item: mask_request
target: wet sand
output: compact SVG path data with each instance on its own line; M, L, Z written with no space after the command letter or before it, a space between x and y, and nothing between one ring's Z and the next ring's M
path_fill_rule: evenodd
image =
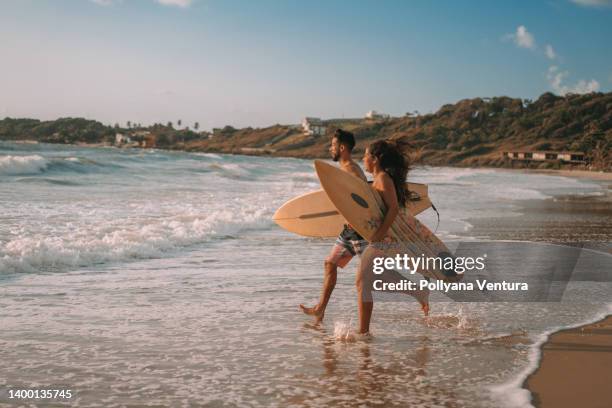
M608 172L593 171L581 170L559 170L537 169L532 170L524 170L530 172L543 173L543 174L560 176L586 179L602 181L607 181L612 182L612 173Z
M532 392L532 403L537 407L553 407L557 408L570 407L612 407L612 392L610 388L610 379L612 372L612 314L601 321L576 328L562 330L551 335L548 340L542 347L542 356L540 365L536 371L528 377L523 386Z
M467 220L474 227L465 234L472 237L499 240L518 240L557 243L573 245L579 244L589 248L610 251L612 242L612 188L608 188L604 196L585 196L567 195L544 200L526 200L518 202L519 208L515 209L516 215L505 217L475 218Z
M532 405L545 408L582 407L612 407L612 392L610 388L610 380L612 373L612 315L600 321L575 328L561 330L551 335L542 346L542 355L539 367L522 383L532 394ZM519 215L511 217L469 219L474 228L468 232L471 236L503 240L523 240L578 245L600 251L612 253L612 191L609 187L605 196L565 196L544 200L526 200L520 203Z

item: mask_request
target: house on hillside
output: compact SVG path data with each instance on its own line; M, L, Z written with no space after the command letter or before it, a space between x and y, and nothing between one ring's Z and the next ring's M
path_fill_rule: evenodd
M368 119L372 120L381 119L386 119L390 118L390 115L388 114L381 113L374 110L370 110L370 111L366 113L365 118Z
M565 152L543 151L521 151L509 152L505 151L502 155L504 159L509 159L515 161L537 161L541 162L552 161L558 161L566 163L578 164L582 164L586 163L586 154L583 152Z
M302 122L302 127L304 134L312 136L319 136L324 135L326 131L326 127L324 123L320 118L310 117L305 117Z
M115 138L115 145L119 146L122 145L127 144L132 142L131 138L127 135L125 135L121 133L116 133Z
M138 130L132 132L132 136L140 137L144 137L143 138L151 134L151 132L147 130Z

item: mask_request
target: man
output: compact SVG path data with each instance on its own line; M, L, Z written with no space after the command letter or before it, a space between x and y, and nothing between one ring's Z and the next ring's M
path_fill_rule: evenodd
M305 314L315 316L317 323L321 322L324 316L325 310L337 281L337 270L338 266L344 268L355 255L360 255L367 246L368 242L362 238L359 234L348 225L345 225L343 230L337 238L334 246L325 261L324 266L324 279L322 292L318 304L313 307L306 307L300 303L300 307ZM340 164L341 169L365 181L367 180L365 174L357 163L352 160L351 153L355 145L355 140L353 134L338 128L334 134L331 141L330 152L332 159Z

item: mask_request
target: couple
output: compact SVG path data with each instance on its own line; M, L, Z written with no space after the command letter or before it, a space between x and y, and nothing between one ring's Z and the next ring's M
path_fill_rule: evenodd
M345 225L323 266L325 270L323 288L318 304L313 307L299 306L304 313L315 316L317 322L322 321L328 303L336 283L338 266L344 268L355 255L359 255L361 259L356 278L360 326L359 334L369 334L369 326L373 308L372 290L374 257L385 256L380 244L388 242L387 233L400 211L400 207L407 206L408 196L406 185L408 164L401 147L398 143L381 139L369 145L365 152L363 159L365 170L373 175L372 187L379 192L387 208L383 221L369 243L348 225ZM333 160L339 162L341 169L367 182L365 175L357 163L352 159L351 153L356 141L351 133L338 128L332 137L330 151ZM429 310L428 297L429 291L405 291L415 297L421 305L423 312L427 315ZM403 278L396 271L385 271L383 276L392 281L398 281Z

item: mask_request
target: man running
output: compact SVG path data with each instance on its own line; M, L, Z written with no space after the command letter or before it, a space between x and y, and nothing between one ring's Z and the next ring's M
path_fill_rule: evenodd
M303 312L309 315L315 316L317 323L321 322L324 316L325 310L337 281L337 270L338 266L344 268L355 255L361 255L364 249L368 246L368 242L365 240L354 230L349 225L345 224L343 230L337 238L334 246L325 261L324 266L324 280L322 290L318 304L313 307L306 307L302 304L299 305ZM355 140L353 134L338 128L334 134L331 141L331 145L329 150L333 160L339 162L341 169L367 182L365 174L357 163L351 158L351 152L355 145Z

